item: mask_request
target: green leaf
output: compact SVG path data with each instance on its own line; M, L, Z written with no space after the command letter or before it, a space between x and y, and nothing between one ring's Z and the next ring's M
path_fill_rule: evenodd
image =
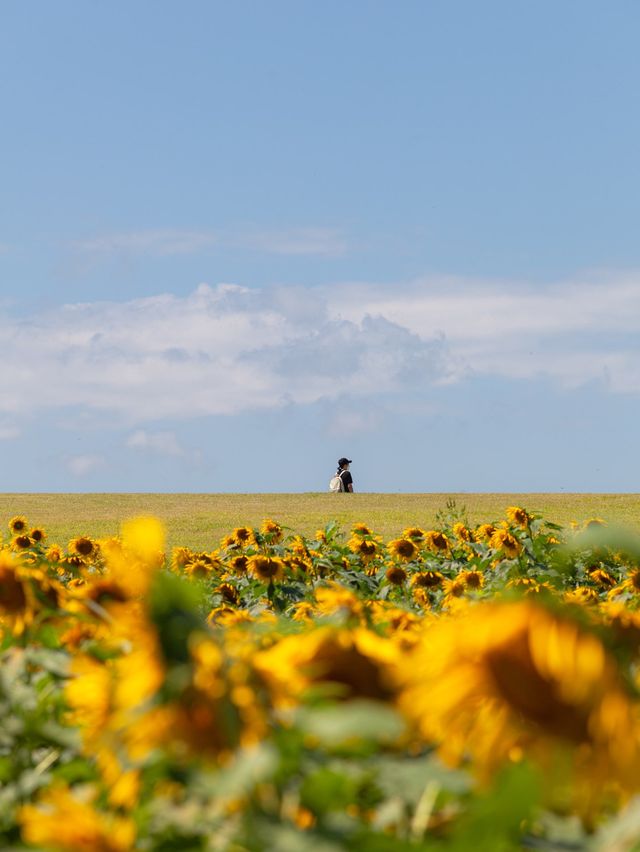
M615 552L620 552L636 560L640 560L640 536L626 528L613 525L609 526L593 525L575 535L563 550L568 553L574 553L578 551L605 548Z
M67 727L52 720L48 720L40 724L37 730L40 735L46 740L64 748L79 749L81 742L80 732L76 729Z
M400 797L413 806L417 804L427 785L434 782L442 790L458 795L467 793L471 789L472 779L465 771L446 767L434 752L425 755L405 758L379 756L376 760L378 771L378 783L384 793L388 796Z
M76 757L66 763L54 767L53 774L55 777L63 780L70 784L93 780L96 775L96 769L87 759L80 757Z
M350 740L365 740L380 743L389 743L398 739L404 730L404 722L392 708L374 701L356 700L319 708L301 708L296 718L301 729L315 737L324 745L338 745Z
M49 649L59 649L61 645L58 634L58 632L54 626L50 624L44 624L38 628L34 638L44 646Z
M193 788L199 788L205 792L227 799L232 799L244 796L254 789L255 785L272 777L277 768L278 757L274 749L265 743L253 748L241 750L230 765L222 768L214 773L203 773L198 775Z
M64 678L68 678L70 674L70 659L67 651L59 651L46 648L30 648L25 652L30 663L40 667L46 671L58 677Z
M200 612L203 595L195 584L166 572L160 572L155 576L150 590L149 607L151 618L155 625L163 654L168 664L185 663L190 661L189 646L189 638L194 631L203 630L204 625Z
M298 852L344 852L346 847L340 839L324 836L319 832L302 832L291 826L272 824L262 820L258 825L252 823L248 828L246 842L236 848L253 852ZM365 847L361 848L365 852Z
M472 849L476 852L511 852L522 847L522 823L534 813L541 791L541 779L528 764L524 763L506 768L498 777L489 791L478 791L470 801L468 810L458 823L447 846L449 852L467 852Z
M301 803L315 814L321 814L331 810L343 810L350 804L355 803L358 791L358 781L344 773L333 769L323 767L308 775L304 780L300 790Z
M9 782L12 778L14 772L13 761L9 757L3 756L0 759L0 783L4 783Z

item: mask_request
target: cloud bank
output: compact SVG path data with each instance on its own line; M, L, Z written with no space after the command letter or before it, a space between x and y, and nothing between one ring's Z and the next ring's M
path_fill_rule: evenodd
M163 431L151 432L142 429L138 429L129 436L126 441L126 446L133 449L139 449L167 456L185 456L185 451L179 442L175 433L171 431Z
M105 466L106 461L102 456L93 454L74 455L66 459L66 464L68 471L77 477L84 477Z
M547 376L568 387L575 387L592 380L605 381L612 391L640 393L640 272L619 275L535 286L520 282L500 282L452 278L419 280L403 286L391 287L351 284L327 293L332 313L354 322L367 315L380 315L424 339L437 334L443 335L451 352L474 373L520 379Z
M293 288L259 291L233 285L201 286L187 298L167 295L128 301L66 305L40 316L19 320L5 317L0 328L0 343L8 356L0 378L0 411L19 415L47 408L78 407L103 412L132 424L161 419L236 413L293 404L304 404L348 394L373 394L447 379L451 370L442 340L427 340L381 317L365 317L359 321L332 318L322 297ZM141 433L134 438L137 446L154 444Z
M152 421L210 415L225 415L348 398L373 400L378 394L411 393L424 398L434 385L464 382L470 375L490 375L520 379L546 377L571 388L597 379L614 392L640 394L640 345L637 330L640 307L640 276L627 275L604 281L569 282L541 288L521 284L455 279L428 279L392 286L349 283L315 288L277 287L262 290L227 284L201 285L187 297L164 295L121 302L101 302L67 305L27 319L0 315L0 341L4 354L4 368L0 376L0 411L11 420L46 409L69 407L100 413L134 429L129 439L130 447L178 455L183 451L172 433L146 431L138 427ZM79 475L93 465L84 459L73 466ZM347 418L340 428L361 428Z
M0 423L0 441L8 441L16 439L21 436L20 430L14 425L7 423Z
M104 233L88 238L74 241L69 245L72 251L94 259L117 256L136 255L151 257L164 257L178 255L188 255L217 248L240 249L278 255L292 255L340 256L347 251L347 242L342 233L336 229L317 227L299 227L286 229L249 229L232 231L223 229L206 229L156 228Z

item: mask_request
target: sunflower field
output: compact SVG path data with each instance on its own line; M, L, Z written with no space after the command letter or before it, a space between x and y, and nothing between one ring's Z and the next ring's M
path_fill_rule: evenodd
M12 517L0 544L0 848L108 852L131 850L206 850L302 852L445 850L640 850L640 540L596 520L566 530L518 506L508 507L503 519L470 527L463 510L449 504L433 530L410 526L386 542L364 522L344 531L334 522L306 538L268 518L259 529L239 526L204 553L181 546L165 553L164 529L154 517L128 520L116 538L76 537L62 548L21 516Z

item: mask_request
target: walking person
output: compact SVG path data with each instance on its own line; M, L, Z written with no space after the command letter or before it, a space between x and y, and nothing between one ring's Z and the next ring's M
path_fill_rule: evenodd
M345 492L353 493L353 480L350 472L349 467L352 462L353 461L346 458L347 457L343 457L338 460L338 465L337 476L339 476L342 482L342 486L341 490Z

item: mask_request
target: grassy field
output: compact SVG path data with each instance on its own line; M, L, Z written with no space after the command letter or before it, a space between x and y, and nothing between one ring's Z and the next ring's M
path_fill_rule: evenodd
M26 515L30 523L46 528L49 541L64 544L78 533L98 537L117 534L122 520L139 515L155 515L167 525L168 546L185 545L197 549L213 549L224 534L239 525L258 526L265 517L271 517L295 531L310 535L331 520L336 520L346 528L355 521L364 521L385 537L396 536L405 526L418 525L428 529L435 524L437 511L446 509L447 500L455 500L458 509L464 508L471 524L503 518L506 506L518 505L543 514L547 519L562 524L596 517L640 531L640 494L561 494L543 493L385 494L361 493L352 495L323 493L281 494L162 494L104 493L100 494L0 494L0 526L5 529L9 518L17 514Z

